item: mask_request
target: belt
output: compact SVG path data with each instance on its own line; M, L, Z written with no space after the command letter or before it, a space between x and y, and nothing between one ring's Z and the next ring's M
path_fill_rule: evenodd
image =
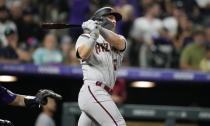
M96 86L99 86L106 90L110 95L113 93L113 90L107 86L98 81L96 82Z
M100 86L101 87L105 90L111 95L113 92L113 90L111 88L99 81L94 81L87 80L83 81L83 83L84 85L84 82L95 83L97 85L95 86Z

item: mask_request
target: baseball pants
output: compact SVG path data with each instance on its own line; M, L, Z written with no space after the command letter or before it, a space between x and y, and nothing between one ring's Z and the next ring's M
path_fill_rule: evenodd
M102 87L96 86L96 84L94 83L85 83L80 90L78 101L79 106L82 112L78 122L78 126L126 126L125 121L123 118L116 105L113 101L111 97Z

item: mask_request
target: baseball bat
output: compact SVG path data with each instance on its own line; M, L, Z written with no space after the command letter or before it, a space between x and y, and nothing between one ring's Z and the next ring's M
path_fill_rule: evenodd
M41 23L41 28L46 29L59 29L72 28L77 28L82 26L78 24L69 24L55 23L43 23L42 25Z

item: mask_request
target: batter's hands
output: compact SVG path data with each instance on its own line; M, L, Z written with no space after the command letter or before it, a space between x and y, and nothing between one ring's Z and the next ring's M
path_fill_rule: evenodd
M47 97L50 97L56 100L62 100L62 96L58 94L51 90L46 89L42 89L38 91L36 95L36 96L39 100L39 104L42 106L47 104Z
M90 32L96 29L97 29L98 25L98 22L97 21L89 20L84 22L83 22L82 26L83 30L88 30Z
M82 27L85 33L91 34L90 35L95 41L99 36L99 30L100 26L98 22L97 21L89 20L85 22L83 22Z
M10 121L6 120L1 120L0 118L0 126L14 126Z

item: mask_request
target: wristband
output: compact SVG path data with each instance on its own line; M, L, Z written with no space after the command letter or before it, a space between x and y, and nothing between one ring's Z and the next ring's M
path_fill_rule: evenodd
M39 101L37 97L31 96L26 96L24 99L25 106L28 108L34 107L35 106L39 106Z

